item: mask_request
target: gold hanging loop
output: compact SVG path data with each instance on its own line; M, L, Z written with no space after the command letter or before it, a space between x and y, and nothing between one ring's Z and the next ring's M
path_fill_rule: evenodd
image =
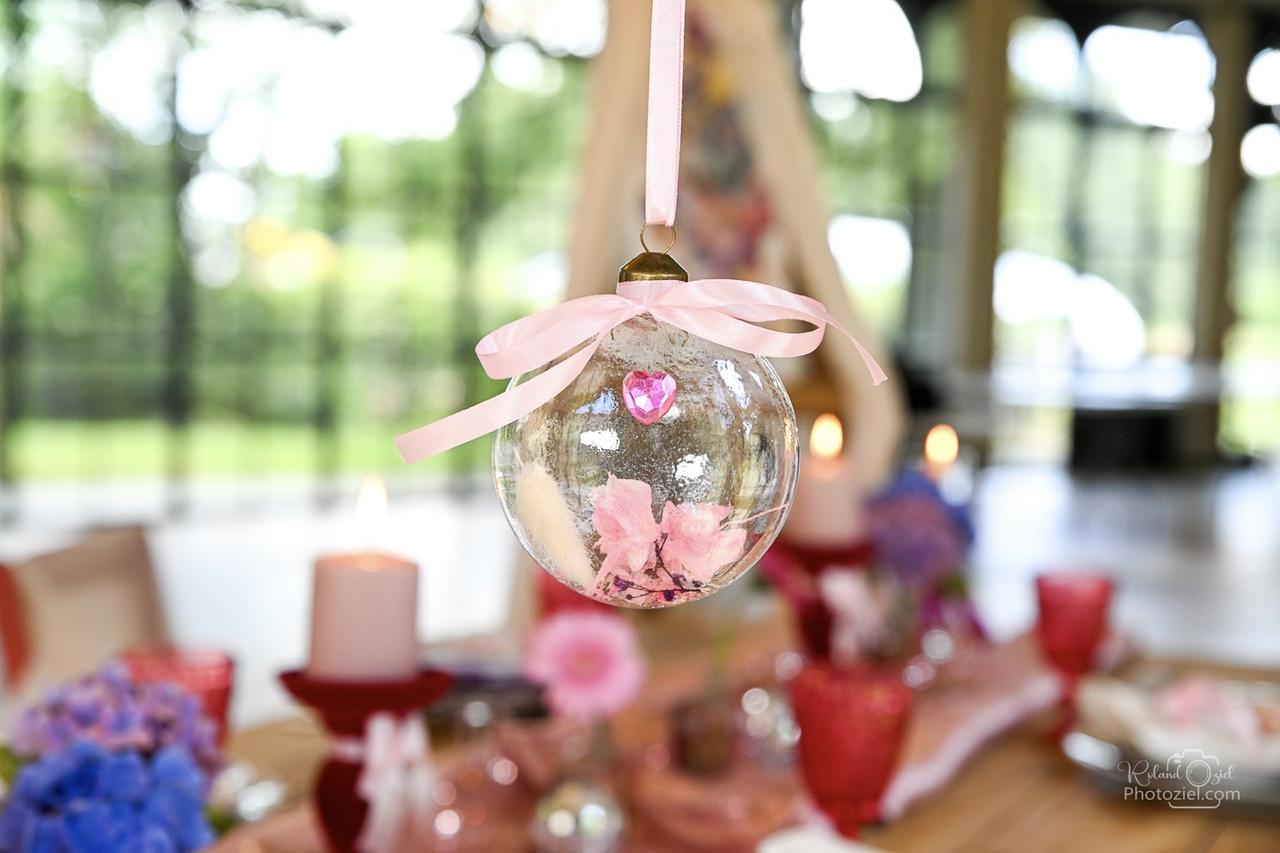
M660 250L659 254L668 254L675 244L677 239L677 230L673 224L672 226L668 226L670 231L670 238L666 247ZM654 223L645 223L640 232L640 241L642 246L646 252L654 252L647 244L645 237L647 229Z
M674 247L676 240L676 229L671 227L670 241L661 252L652 251L646 243L646 233L649 223L642 227L640 234L640 241L644 251L628 262L619 270L618 282L637 281L657 281L674 280L688 282L688 273L667 253Z

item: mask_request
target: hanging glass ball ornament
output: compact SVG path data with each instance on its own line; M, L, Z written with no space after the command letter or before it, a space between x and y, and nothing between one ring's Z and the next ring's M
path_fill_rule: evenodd
M554 577L592 599L620 606L657 609L703 598L725 587L755 564L782 528L796 483L798 461L796 419L786 390L768 360L705 340L645 314L616 327L604 340L575 381L556 398L498 431L492 450L496 491L512 528L531 555ZM687 279L685 272L664 253L645 252L622 269L620 281ZM537 374L530 372L514 379L513 387Z

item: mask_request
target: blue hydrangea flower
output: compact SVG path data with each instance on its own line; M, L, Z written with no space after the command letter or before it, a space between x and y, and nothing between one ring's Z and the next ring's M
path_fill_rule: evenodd
M140 755L134 752L126 752L109 756L102 763L99 769L99 790L109 795L113 800L124 803L131 803L140 800L146 796L148 788L147 766Z
M183 747L167 747L148 760L136 751L112 753L92 741L79 741L64 750L49 753L20 770L6 808L0 816L0 853L121 853L126 850L147 853L184 853L210 844L214 837L203 811L204 774Z

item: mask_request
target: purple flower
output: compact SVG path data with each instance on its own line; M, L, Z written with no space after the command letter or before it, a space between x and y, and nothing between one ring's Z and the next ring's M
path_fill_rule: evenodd
M173 745L182 746L195 760L208 780L224 765L217 742L215 725L205 715L198 699L171 683L141 684L132 682L123 666L111 665L70 684L49 691L43 702L25 709L16 720L12 741L13 750L20 756L34 758L62 750L81 740L89 740L111 750L135 750L149 756Z
M881 492L868 502L867 511L868 534L874 543L877 556L907 585L921 592L932 592L949 575L958 570L965 560L974 535L972 522L966 509L947 503L932 481L917 471L908 470L903 472Z
M149 761L137 752L109 753L101 744L81 740L66 749L48 753L19 771L9 803L0 817L0 853L83 851L87 853L116 853L127 850L178 853L203 847L213 841L213 833L203 814L204 775L183 747L165 748Z

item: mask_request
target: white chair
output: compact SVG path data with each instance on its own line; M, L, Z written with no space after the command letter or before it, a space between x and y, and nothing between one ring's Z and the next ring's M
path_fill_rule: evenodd
M154 570L143 531L137 527L95 532L76 545L30 559L11 570L21 607L27 650L25 670L15 688L22 696L86 673L132 648L167 646L169 637L163 616Z

